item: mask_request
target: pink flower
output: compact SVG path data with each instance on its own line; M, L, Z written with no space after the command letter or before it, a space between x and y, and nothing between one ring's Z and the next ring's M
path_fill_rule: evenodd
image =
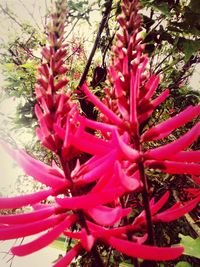
M18 246L14 246L11 250L14 255L27 255L47 246L62 234L75 240L75 245L53 267L59 267L66 266L83 251L94 253L98 254L97 243L99 247L109 246L131 257L161 261L172 260L180 256L183 251L183 247L163 248L144 243L152 239L153 235L149 229L153 229L152 223L173 221L193 209L199 203L199 193L193 199L183 204L177 203L170 208L160 211L170 198L167 191L156 203L154 198L148 201L148 182L145 173L145 169L158 169L165 173L199 175L200 171L199 158L199 151L185 151L199 136L199 123L178 139L168 144L148 149L148 145L143 142L158 140L168 136L174 130L195 118L199 113L199 107L190 107L173 117L149 129L146 122L154 112L155 108L166 100L170 93L166 88L160 95L154 96L158 87L160 78L152 73L150 77L148 67L148 56L143 54L144 46L139 32L141 17L138 13L139 4L137 0L132 1L124 0L122 4L122 15L118 20L122 27L117 35L116 45L112 48L114 56L109 71L109 78L112 89L105 88L103 96L99 98L90 90L86 82L78 89L95 107L100 112L96 121L86 118L79 108L77 101L73 101L73 93L69 89L69 84L66 76L67 68L65 64L67 52L66 47L63 43L64 35L64 20L66 16L66 10L63 2L58 2L56 11L52 16L52 20L48 28L48 45L42 49L43 62L38 70L38 77L35 89L37 101L35 111L39 124L36 133L43 146L50 150L55 157L50 166L32 157L22 150L16 150L6 145L7 150L22 168L26 174L45 185L47 189L35 193L14 197L0 198L0 209L6 209L21 208L29 205L33 208L31 212L12 215L0 215L0 240L24 237L40 233L42 234L31 242ZM143 210L136 217L132 211L135 207L133 199L139 191L143 197ZM133 222L129 221L129 216L135 216ZM51 195L51 204L46 203ZM139 132L144 125L143 134Z
M142 139L143 141L158 140L158 139L163 138L168 135L175 129L183 125L194 118L199 115L200 111L200 105L197 106L193 107L191 107L191 106L186 109L180 113L173 117L161 123L150 129L143 134Z
M20 196L10 197L0 197L0 208L3 209L14 209L21 208L21 207L34 204L46 199L46 198L54 193L53 189L47 189L49 190L44 190L39 192L28 194Z
M107 240L107 241L112 247L125 254L132 257L142 258L144 259L151 260L164 261L176 259L178 257L182 254L184 250L183 247L169 248L160 247L156 247L138 244L136 243L121 239L121 238L112 237Z
M65 230L74 224L76 217L75 215L68 215L63 221L56 225L50 230L49 231L33 241L30 242L19 246L14 246L11 250L14 255L20 256L24 256L30 254L47 246L51 243L62 234L64 230Z

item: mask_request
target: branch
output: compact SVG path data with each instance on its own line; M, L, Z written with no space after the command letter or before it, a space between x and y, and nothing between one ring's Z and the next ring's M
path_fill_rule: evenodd
M196 56L195 57L191 57L188 61L187 64L186 62L182 68L182 72L181 70L180 74L176 80L170 85L169 86L170 90L172 88L177 88L179 85L181 81L182 83L182 79L186 73L191 68L193 64L195 64L199 63L200 59L200 57ZM181 60L185 58L183 56L183 58ZM186 77L187 79L187 76Z
M107 52L111 45L113 41L115 36L118 29L118 26L117 28L114 32L112 36L109 41L109 42L106 47L103 54L102 61L102 65L104 68L105 64L105 59Z
M105 26L106 22L111 10L112 4L112 0L108 0L105 5L106 7L100 24L99 27L97 35L92 49L90 54L86 65L84 71L82 75L79 83L78 87L79 91L82 85L83 85L85 81L93 58L96 50L102 33Z
M63 40L64 41L68 38L74 29L77 24L79 20L79 19L78 17L75 23L74 23L68 34L67 34Z
M33 15L33 12L30 12L30 11L27 7L22 0L18 0L24 8L35 23L35 25L39 28L37 29L41 30L41 28L37 22Z
M111 11L112 5L112 0L108 0L105 5L106 9L105 10L101 21L99 27L95 41L92 49L85 67L84 71L82 75L79 83L77 87L77 91L78 90L82 93L81 90L81 86L84 84L87 75L93 58L99 42L101 35L106 24L108 18ZM96 120L96 116L97 116L94 111L94 105L90 102L88 103L85 99L83 94L80 94L79 100L81 107L82 110L85 114L87 118L94 120Z
M22 24L16 20L16 18L11 14L10 14L8 9L3 7L0 3L0 8L4 14L5 14L19 26L22 28L23 26L23 24Z
M174 51L173 50L168 54L167 53L166 57L164 57L162 61L156 66L155 65L155 70L154 68L153 73L160 74L158 73L162 72L162 68L160 69L159 69L162 64L166 61L166 59L172 55Z

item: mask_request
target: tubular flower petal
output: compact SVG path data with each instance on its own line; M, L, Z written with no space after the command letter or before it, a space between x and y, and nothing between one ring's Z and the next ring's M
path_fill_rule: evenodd
M50 49L46 47L44 47L41 52L42 55L48 60L49 60L51 56Z
M148 110L143 112L139 115L139 122L141 123L148 119L151 115L156 107L165 101L166 99L169 95L169 90L167 89L159 95L156 99L152 100L152 102L150 102Z
M81 151L85 152L92 155L103 155L110 152L110 143L105 141L102 139L95 137L90 134L83 133L85 134L81 136L83 137L81 138L80 139L81 134L79 135L70 135L70 144L72 145Z
M3 209L14 209L21 208L21 207L34 204L46 199L49 196L54 194L54 190L53 189L49 189L47 190L46 190L34 193L19 196L11 197L0 197L0 208Z
M181 247L172 248L160 247L156 247L145 245L143 245L136 243L124 240L119 238L114 237L110 237L112 238L107 239L108 244L109 244L114 248L123 253L129 256L143 259L147 260L151 260L164 261L176 259L177 257L181 256L185 248Z
M93 235L94 236L97 238L105 239L105 240L113 236L118 237L125 236L123 235L129 231L133 232L133 231L137 232L141 230L141 227L137 225L129 225L113 228L108 229L104 227L100 226L89 221L87 221L87 222L89 229Z
M9 153L17 162L23 169L27 175L34 177L34 179L46 185L56 189L61 188L66 188L70 186L70 183L66 180L60 178L62 177L55 175L51 174L53 170L53 168L33 158L23 151L21 150L15 150L10 147L6 146L6 149Z
M117 125L122 125L123 123L123 121L113 112L99 100L96 96L91 93L86 85L87 84L84 84L81 89L95 106L98 107L101 112L113 123Z
M57 262L51 267L65 267L69 266L69 265L72 261L79 253L80 252L82 247L79 243L75 245L72 249L67 252L65 256L61 258L58 262Z
M200 166L199 164L191 163L186 163L170 161L163 161L151 160L147 160L145 163L145 164L148 168L159 169L163 171L163 172L175 174L188 174L199 175L200 173Z
M156 75L152 74L146 82L144 86L141 89L139 93L139 99L142 100L144 98L148 91L153 91L155 89L156 91L156 88L154 88L154 84L157 77Z
M60 139L64 140L65 138L66 131L61 127L57 124L55 124L53 125L55 133L57 134Z
M94 244L95 240L94 236L93 236L89 234L87 234L87 231L85 229L84 227L81 232L81 244L84 249L89 252L89 250L90 252Z
M118 178L120 184L124 187L126 191L134 191L140 187L141 185L140 181L139 181L133 177L128 177L121 168L120 164L117 160L115 163L115 172L116 178Z
M95 121L88 119L82 116L79 116L78 114L77 119L80 123L85 125L85 127L90 128L95 130L99 130L103 133L111 132L116 128L118 128L114 125L111 125L106 123Z
M142 138L143 141L148 141L157 140L163 138L169 134L175 129L183 125L189 121L196 117L200 114L200 105L199 105L195 107L189 107L180 113L173 117L153 127L143 134L141 138Z
M56 91L62 88L68 84L69 80L65 79L66 80L60 80L55 86L55 91Z
M116 96L119 98L123 96L123 90L121 84L120 78L118 77L115 81L115 88Z
M131 73L130 88L130 122L134 124L135 125L137 125L138 121L137 116L137 102L138 98L139 82L139 78L140 74L138 68Z
M93 164L87 164L88 171L80 177L80 171L78 177L78 179L74 180L75 183L79 185L80 184L84 184L92 182L99 179L105 172L105 171L113 166L116 159L116 154L118 154L114 151L115 152L110 152L108 155L102 156L100 160L96 160Z
M132 210L131 208L123 209L120 207L112 208L105 206L97 206L97 207L90 209L86 210L86 211L94 221L96 221L98 224L106 226L111 226L113 225L120 220L121 220L121 218L128 215Z
M71 238L75 239L80 240L82 246L85 250L89 252L93 246L93 245L95 241L95 237L92 235L88 234L85 228L82 228L84 229L80 229L82 230L78 232L69 232L65 231L64 234L65 235L70 238Z
M168 159L179 162L200 162L200 151L198 150L196 151L185 151L179 152L175 154L168 156Z
M175 154L186 148L190 145L197 139L200 134L200 123L198 123L189 131L181 137L178 139L174 141L169 144L153 149L148 150L144 155L147 158L162 159L166 159L173 154Z
M16 238L20 238L36 234L43 231L48 229L56 225L66 217L66 215L62 214L56 216L42 220L30 223L24 224L15 225L7 226L0 228L0 240L7 240Z
M145 90L147 90L145 95L144 98L145 100L149 100L153 95L157 88L159 84L160 78L159 76L153 76L149 79L149 83L147 85L146 83Z
M177 219L181 217L185 214L189 212L196 207L200 200L200 195L194 199L189 201L185 203L184 204L181 208L181 206L176 207L178 206L173 207L170 209L156 215L155 218L157 220L163 221L165 222L169 222Z
M46 233L33 241L26 244L20 245L21 246L16 246L11 249L11 252L15 255L19 256L23 256L28 255L43 248L47 246L60 236L61 233L67 228L71 227L75 221L76 219L76 215L69 215L71 216L67 216L62 222L57 225L51 230Z
M56 198L56 202L62 207L68 209L87 209L95 207L97 205L104 204L112 202L117 198L121 196L123 192L121 188L117 189L114 189L112 190L95 193L91 193L87 195L85 195L74 197L65 197L61 199L62 198Z
M123 141L121 135L120 137L116 129L115 131L114 129L113 134L113 141L119 149L119 156L126 159L133 160L135 161L139 159L140 155L140 153L136 150L132 148Z
M20 214L8 215L0 215L0 224L17 224L28 223L41 220L46 218L49 217L55 213L56 209L54 206L49 206L51 207L45 207L44 209L38 210L32 212Z
M170 195L168 190L157 202L150 207L151 211L151 215L154 215L155 214L162 208L169 198Z
M151 216L152 216L158 212L164 205L167 201L169 197L169 193L168 191L155 203L154 204L154 199L151 200L150 204L150 208ZM134 226L139 225L145 223L146 223L145 212L146 211L142 211L135 219L133 223Z

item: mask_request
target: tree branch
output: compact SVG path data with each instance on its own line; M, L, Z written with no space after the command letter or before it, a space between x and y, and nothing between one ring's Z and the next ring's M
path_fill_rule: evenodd
M19 26L22 28L24 26L19 22L17 21L15 17L11 14L9 12L8 8L4 8L0 3L0 8L4 14L5 14Z
M82 75L79 83L78 88L80 91L80 88L84 83L87 75L93 58L96 50L102 33L105 26L106 22L111 10L112 4L112 0L108 0L105 5L106 7L101 21L99 27L95 41L92 49L85 67L84 71Z

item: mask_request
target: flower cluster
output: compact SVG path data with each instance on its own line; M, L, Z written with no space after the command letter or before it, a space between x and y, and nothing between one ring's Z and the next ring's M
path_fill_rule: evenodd
M53 161L51 167L33 158L25 152L7 147L9 152L28 175L47 186L46 190L21 196L6 198L0 198L0 209L11 209L31 205L33 210L28 213L0 216L0 240L24 237L49 230L31 242L14 247L10 250L15 255L21 256L30 254L48 245L62 234L77 241L75 246L53 266L67 266L83 250L90 251L96 249L96 242L107 245L131 257L161 261L175 259L183 253L183 247L157 247L150 242L149 223L155 223L160 221L167 222L175 220L191 210L197 205L200 199L200 193L183 205L179 202L164 211L159 212L169 198L169 192L165 193L156 203L153 197L149 201L147 181L144 169L158 169L165 173L199 175L200 167L198 163L200 159L200 151L185 150L199 137L200 123L196 124L193 128L178 139L168 144L145 150L144 143L161 139L167 136L174 130L196 117L200 112L200 106L194 107L190 106L179 114L149 129L144 126L157 106L165 101L170 92L167 88L159 96L153 97L159 84L159 77L154 74L150 75L147 68L148 56L143 53L144 45L140 36L141 17L138 13L139 5L137 0L132 1L124 0L122 4L122 14L118 18L120 28L113 51L114 56L109 71L109 79L112 86L104 89L104 96L101 100L91 92L86 82L80 89L99 111L98 121L93 121L81 114L77 101L72 102L71 93L67 88L68 81L66 77L67 69L65 65L66 48L63 42L66 9L63 1L58 1L56 10L48 27L48 44L42 50L43 62L38 71L38 80L35 90L37 102L35 110L39 123L36 133L42 144L51 151L58 158L60 165ZM134 204L126 200L129 194L142 193L144 198L144 209L131 223L128 219L132 212ZM50 196L54 197L54 202L50 204L40 204ZM93 129L92 133L87 129ZM89 155L86 160L85 154Z

